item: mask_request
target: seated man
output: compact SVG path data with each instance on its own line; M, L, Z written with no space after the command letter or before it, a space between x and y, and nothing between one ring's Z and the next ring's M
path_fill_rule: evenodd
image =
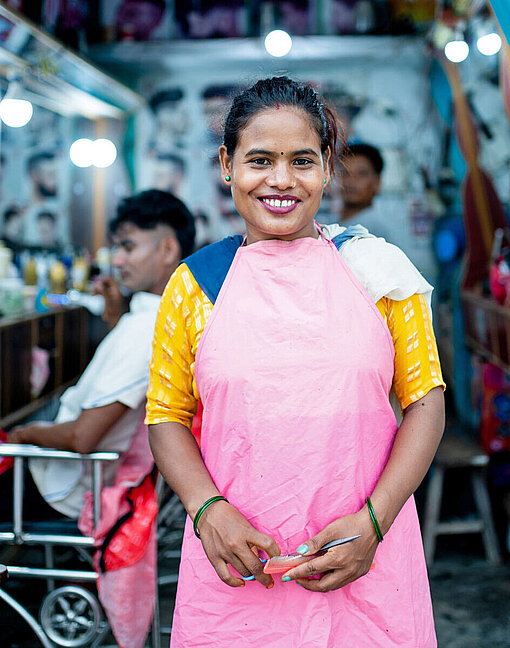
M340 191L342 199L342 206L339 221L340 225L347 226L360 224L368 229L370 233L384 238L392 243L392 231L391 214L383 214L377 207L374 200L380 189L382 172L384 166L383 159L378 149L368 144L362 143L349 145L340 179Z
M171 275L182 259L193 251L195 232L193 217L184 204L171 194L156 190L149 190L124 200L118 208L116 217L110 224L115 246L113 262L125 287L133 293L129 309L103 340L77 384L62 394L58 415L53 423L37 422L15 428L8 436L8 442L30 444L84 453L96 450L114 450L122 452L127 450L143 414L154 326L161 295ZM35 492L37 503L31 495L27 499L26 519L41 519L40 510L50 507L63 516L77 518L83 505L85 492L91 488L90 462L51 460L31 460L30 470L36 490L28 475L27 494ZM103 481L107 486L114 481L117 464L106 464ZM9 499L0 512L13 505ZM6 498L2 483L2 499Z

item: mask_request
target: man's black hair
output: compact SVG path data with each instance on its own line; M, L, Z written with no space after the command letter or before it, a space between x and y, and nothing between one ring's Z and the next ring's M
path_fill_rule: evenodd
M176 88L168 88L157 92L149 99L149 103L150 107L154 112L158 109L160 105L167 103L175 103L183 99L184 95L182 88L174 87Z
M230 101L235 93L239 92L239 86L228 86L214 85L208 87L203 91L202 96L203 99L206 99L218 97L222 97Z
M20 208L16 206L9 206L11 207L7 207L3 213L3 217L4 223L6 223L13 218L21 215L21 213L22 213Z
M30 156L27 160L27 169L30 174L34 169L40 162L45 161L54 160L56 156L55 153L48 151L44 151L42 152L36 153Z
M370 162L376 174L380 175L384 167L384 161L378 149L371 145L364 143L355 143L348 146L346 153L346 157L347 159L353 156L362 156L367 158Z
M158 152L156 158L159 161L165 161L173 163L177 166L179 171L184 174L185 168L185 162L183 158L173 153L169 152Z
M50 220L55 224L56 220L55 214L49 211L40 211L37 216L37 220L45 219L49 219Z
M116 217L110 222L109 229L113 235L123 223L130 223L143 230L153 229L160 225L166 225L173 229L181 249L182 259L188 256L193 252L195 239L195 225L193 216L183 202L169 192L151 189L126 198L118 205Z

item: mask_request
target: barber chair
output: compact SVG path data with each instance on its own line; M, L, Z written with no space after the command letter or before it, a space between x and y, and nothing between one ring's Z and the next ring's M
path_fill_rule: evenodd
M75 520L68 519L32 523L23 519L23 484L24 462L30 459L67 459L92 462L93 486L93 511L94 527L98 524L101 513L101 495L103 466L108 462L117 460L119 456L116 452L94 452L87 455L27 445L0 444L0 456L14 457L13 523L0 523L0 547L9 545L21 548L41 547L43 555L42 566L5 565L10 578L46 579L47 591L40 606L39 621L24 607L0 587L0 598L28 623L45 648L65 647L70 648L97 648L109 633L109 627L97 597L90 587L98 577L92 566L94 538L81 535ZM164 487L164 482L160 476L156 487L162 503L158 523L158 556L179 559L182 530L183 508L178 499ZM57 554L61 548L72 548L85 568L59 567ZM161 630L159 620L159 597L157 594L151 633L151 648L161 648ZM158 585L177 583L177 569L167 571L158 581Z

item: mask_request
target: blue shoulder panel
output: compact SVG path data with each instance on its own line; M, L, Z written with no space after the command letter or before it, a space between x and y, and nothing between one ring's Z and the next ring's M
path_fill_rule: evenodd
M238 235L226 237L226 238L218 242L205 246L185 259L183 261L193 275L197 283L207 296L212 303L214 304L232 263L235 255L238 249L242 244L244 236Z
M355 237L365 238L370 235L367 230L363 226L357 225L352 225L347 227L344 231L331 239L333 243L334 243L338 250L340 250L343 244L348 240Z

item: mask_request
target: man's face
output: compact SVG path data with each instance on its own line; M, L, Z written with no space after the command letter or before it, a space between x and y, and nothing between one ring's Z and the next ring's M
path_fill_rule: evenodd
M229 100L223 96L218 96L216 97L209 97L203 100L203 108L205 120L209 131L220 139L223 132L224 113Z
M341 194L343 199L344 205L351 207L356 207L362 209L370 206L380 187L380 175L376 173L369 159L361 155L356 155L349 158L346 163L346 167L342 169L341 178Z
M41 245L44 247L50 247L56 244L56 237L56 228L54 220L48 217L41 217L38 221L39 240Z
M179 195L181 186L183 179L183 173L179 166L174 162L170 160L157 160L155 164L152 185L152 189L158 189L162 191L170 191L175 195Z
M17 241L21 240L22 236L23 228L23 216L22 212L20 212L11 215L8 220L5 221L4 226L4 230L3 234L5 236L13 241Z
M150 292L161 294L169 278L170 272L169 268L168 247L165 240L173 234L169 226L159 225L152 229L141 229L130 223L123 223L118 229L114 236L114 248L113 265L118 271L123 284L127 289L134 293L140 291Z
M119 8L116 21L117 25L127 25L134 26L136 30L136 38L139 40L145 40L149 39L151 32L160 22L164 13L164 9L151 2L140 0L124 0Z
M57 183L57 172L55 160L48 159L40 162L31 173L34 184L41 196L49 198L57 195L58 188Z

